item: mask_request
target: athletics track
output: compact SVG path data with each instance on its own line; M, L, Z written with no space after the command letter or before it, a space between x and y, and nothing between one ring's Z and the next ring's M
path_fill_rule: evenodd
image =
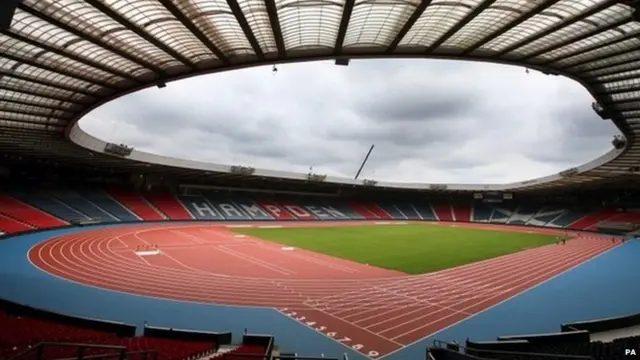
M370 222L309 222L262 223L160 223L108 228L65 235L37 244L29 251L29 259L37 267L53 275L83 284L128 293L170 299L205 303L274 308L306 325L371 358L381 358L489 308L586 261L616 245L590 234L570 241L564 246L550 245L434 273L412 276L298 249L286 250L280 245L254 238L235 235L230 227L260 226L299 227L374 225ZM560 230L480 224L454 224L436 223L440 226L468 227L515 232L565 234ZM160 250L159 255L139 256L135 250L156 245Z

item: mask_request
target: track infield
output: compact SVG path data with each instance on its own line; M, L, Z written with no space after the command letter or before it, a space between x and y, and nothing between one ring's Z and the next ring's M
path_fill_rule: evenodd
M416 224L409 223L404 226L375 226L300 228L236 228L234 232L296 248L303 249L365 264L410 274L421 274L455 267L557 242L557 236L551 234L529 233L499 232L474 228L443 226L438 223Z
M584 262L616 245L595 236L585 236L568 241L566 245L541 245L555 241L555 235L565 235L564 231L483 224L441 223L431 225L345 222L291 223L179 223L145 224L94 230L57 237L34 246L29 253L29 259L37 267L51 274L83 284L132 294L195 302L273 308L371 358L379 358L474 315ZM362 256L355 246L347 246L349 254L337 250L346 240L333 234L324 249L310 247L307 239L310 229L296 229L298 239L275 238L280 244L252 236L270 237L289 230L273 227L327 227L316 232L340 230L350 233L360 232L357 242L366 241L365 233L394 234L393 245L403 255L390 258L390 263L384 263L382 253L376 250L363 258L355 258L350 255ZM410 233L419 234L418 227L428 227L440 236L429 239L450 252L465 247L476 257L465 255L443 262L437 251L418 251L409 244L426 239L399 240ZM477 229L492 230L481 232L488 238L474 243L469 234ZM457 231L461 239L448 249L444 241ZM487 251L487 241L511 241L509 246L499 244L493 251ZM476 262L420 275L407 275L402 271L418 273L471 262ZM514 233L520 233L520 240L506 240L505 235L514 239ZM336 229L350 225L352 229Z

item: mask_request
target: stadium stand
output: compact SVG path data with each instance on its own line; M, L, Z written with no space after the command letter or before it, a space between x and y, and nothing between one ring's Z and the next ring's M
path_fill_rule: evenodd
M260 206L276 220L292 220L299 219L277 203L271 200L258 198L255 202Z
M381 218L380 216L368 208L365 204L353 202L351 202L347 204L352 210L358 214L363 218L367 220L380 220ZM386 216L383 218L387 218Z
M33 189L26 191L14 191L10 194L17 199L67 222L77 222L90 220L89 216L71 207L60 201L46 192Z
M423 220L423 219L418 212L413 204L408 202L404 202L400 201L402 202L396 202L395 205L397 209L405 215L408 220Z
M348 217L357 216L368 220L417 219L436 221L473 221L598 231L623 225L624 229L637 229L638 216L617 208L632 208L640 203L634 190L622 197L602 195L609 202L587 209L578 205L601 195L604 187L614 189L636 180L639 171L640 97L637 38L640 2L633 0L591 1L424 1L406 5L381 1L345 1L329 5L322 1L301 1L283 6L282 2L190 1L0 0L0 28L2 35L0 100L0 176L14 182L2 188L10 195L0 194L0 231L10 233L58 227L94 220L102 222L168 220L318 220L341 217L321 206L320 192L335 195L352 192L364 192L356 197L331 198L332 207ZM551 75L568 76L584 85L593 97L592 109L599 117L615 125L621 134L614 137L612 150L591 162L548 176L510 184L404 184L379 180L361 180L316 174L297 174L237 165L207 164L144 153L120 142L108 143L82 131L77 122L93 109L132 91L153 87L164 88L172 80L236 68L334 57L337 65L348 65L350 55L378 58L399 57L431 57L503 62ZM20 350L9 342L42 340L32 336L34 328L48 340L81 341L85 344L36 345L26 359L81 357L109 349L120 352L119 359L139 359L130 351L154 348L156 359L206 358L219 342L160 337L164 330L147 328L142 339L123 333L114 337L104 323L68 319L61 321L29 312L2 317L5 326L25 328L4 343L11 351ZM544 352L549 360L588 355L598 359L617 359L623 347L638 347L637 338L625 338L611 343L561 342L529 344L526 353L494 353L491 358L526 359ZM174 183L256 188L259 195L217 194L175 191L155 194L134 193L129 187L141 189L146 173ZM65 171L80 182L93 178L88 190L75 191L79 197L61 191L19 186L25 173L29 179L53 179ZM481 190L529 192L529 199L495 204L476 203L469 206L459 204L472 198L456 198ZM248 359L270 354L272 343L246 335L242 344L221 356ZM530 201L546 192L576 192L574 204ZM275 190L314 192L314 196L272 196ZM591 194L579 193L591 186ZM107 192L98 189L113 185Z
M582 217L578 220L573 222L567 227L571 229L580 230L585 230L592 227L597 225L597 224L606 220L616 215L616 211L611 209L605 209L586 215Z
M14 219L0 213L0 229L2 229L2 235L5 233L9 234L27 231L35 229L35 227Z
M75 317L31 308L5 301L0 301L0 336L0 359L13 358L34 360L75 358L81 348L84 357L111 354L120 347L131 353L156 352L158 360L177 360L202 358L215 353L216 348L222 343L227 344L232 340L229 333L205 333L148 327L143 336L135 336L135 327L127 324ZM44 349L36 356L35 349L40 346ZM251 346L242 350L253 351Z
M126 222L135 221L139 221L142 219L137 216L130 210L116 201L104 192L100 190L78 190L77 193L83 198L103 211L120 220Z
M104 222L119 222L120 219L101 208L96 205L72 190L60 190L50 193L50 196L53 197L70 208L78 211L92 219L98 219Z
M506 223L517 225L526 225L535 215L540 208L533 206L525 204L520 204L516 209Z
M26 204L8 195L0 193L0 213L6 217L13 219L22 223L30 225L37 228L49 228L67 225L67 223L53 216L48 213Z
M145 194L145 196L149 203L161 212L166 215L166 218L173 220L189 220L194 219L186 209L184 205L175 197L171 194L166 192L149 192Z
M495 341L487 341L477 342L467 339L463 347L456 343L449 343L436 340L428 350L431 357L436 360L470 360L485 359L508 360L536 360L540 359L553 360L620 360L630 356L624 351L640 349L640 337L635 334L631 334L606 341L592 339L613 330L619 331L636 327L640 324L640 314L636 314L614 318L599 319L562 325L561 332L556 333L510 336L501 336Z
M438 220L443 221L454 221L453 212L451 205L447 204L443 204L439 203L440 204L432 204L432 207L435 213Z
M493 208L486 204L481 202L479 202L472 205L472 221L479 222L488 222L492 219Z
M140 219L147 220L163 220L167 218L148 202L142 195L127 191L120 188L112 188L107 190L108 193L113 199L129 209L132 213L136 214Z
M421 219L429 221L437 221L434 210L433 209L429 203L421 202L411 202L416 211L419 215Z
M378 208L379 207L384 211L390 215L391 219L398 220L404 220L408 219L407 215L402 211L393 203L383 201L378 203L377 202Z
M471 220L471 206L467 204L465 205L457 204L453 204L455 205L451 205L452 210L455 221L462 222L470 222Z
M176 195L168 191L152 193L110 188L108 194L100 190L79 190L57 189L44 191L38 190L22 190L0 195L0 231L9 234L81 223L88 220L105 223L156 220L262 221L277 220L309 220L313 221L332 220L395 220L463 222L468 220L475 222L560 228L621 234L635 231L640 225L640 213L618 209L596 209L590 212L524 203L519 205L515 203L489 204L480 202L464 205L458 203L448 204L441 201L433 202L385 199L375 202L364 202L333 197L250 194L245 192L239 193L202 192L192 191L187 195Z

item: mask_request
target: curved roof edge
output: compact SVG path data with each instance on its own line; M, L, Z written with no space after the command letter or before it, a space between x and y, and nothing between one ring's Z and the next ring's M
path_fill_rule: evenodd
M376 187L423 190L489 191L507 191L555 182L566 177L563 172L543 177L517 182L502 184L453 184L410 182L376 181ZM204 172L232 173L231 169L232 165L219 164L182 159L154 154L137 150L133 150L127 159L135 161L191 170L200 170ZM68 137L72 142L82 147L96 152L105 154L104 149L108 143L85 132L76 122L69 132ZM578 175L597 168L613 160L625 151L613 149L607 153L583 165L568 170L573 170L571 176ZM253 176L283 179L308 181L308 174L255 168ZM357 180L343 177L327 176L323 182L345 185L365 186L365 179Z
M134 151L132 160L102 155L101 141L93 141L77 128L76 122L91 110L118 97L152 86L164 87L166 83L193 76L268 64L334 59L395 58L447 59L491 62L522 66L549 74L566 76L581 83L601 106L601 116L613 121L628 140L624 151L613 151L587 164L543 178L503 185L450 185L463 190L518 189L526 190L558 188L565 186L595 184L602 180L636 180L640 174L640 141L635 140L640 131L640 28L636 6L623 0L560 0L526 1L467 0L460 2L441 0L385 2L352 1L288 3L284 0L216 2L220 10L212 13L210 0L175 1L115 0L107 2L96 0L24 0L18 2L10 24L0 25L0 152L13 156L112 170L152 172L164 169L185 176L229 172L232 166L191 162ZM446 190L449 185L378 182L377 186ZM307 175L258 169L257 176L307 180ZM325 180L359 186L359 181L329 177Z

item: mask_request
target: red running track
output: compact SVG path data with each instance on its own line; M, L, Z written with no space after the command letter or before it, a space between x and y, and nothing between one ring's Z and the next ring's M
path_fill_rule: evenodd
M593 236L569 240L565 246L550 245L434 273L412 276L298 249L286 250L281 245L233 234L225 224L168 224L164 223L96 230L62 236L36 245L29 251L29 259L35 266L54 275L88 285L133 294L195 302L275 308L287 315L372 358L384 356L508 299L599 254L616 245ZM471 227L514 232L563 233L557 230L508 227L484 224L439 224L443 226ZM161 250L158 255L138 256L135 249L156 245ZM286 223L281 226L336 226L355 223Z

